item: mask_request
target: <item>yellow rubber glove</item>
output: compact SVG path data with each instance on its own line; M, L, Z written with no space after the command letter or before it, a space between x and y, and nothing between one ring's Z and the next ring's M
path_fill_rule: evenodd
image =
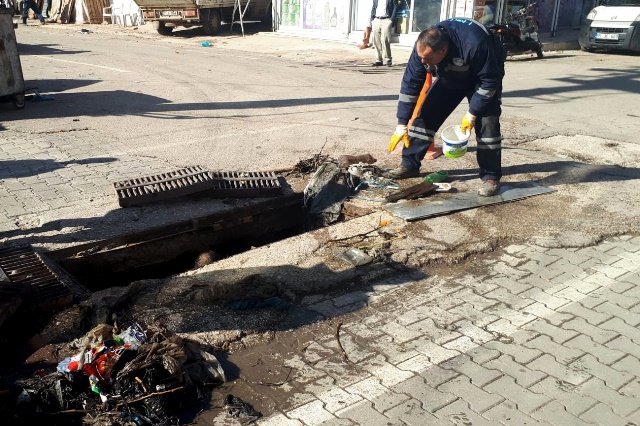
M472 113L467 112L464 116L462 120L461 125L460 127L462 132L466 134L467 130L470 132L474 127L476 118L476 116L471 114Z
M407 130L407 126L399 124L396 129L390 140L388 147L388 151L390 152L394 151L398 143L401 141L404 143L405 148L409 148L410 144L408 135Z

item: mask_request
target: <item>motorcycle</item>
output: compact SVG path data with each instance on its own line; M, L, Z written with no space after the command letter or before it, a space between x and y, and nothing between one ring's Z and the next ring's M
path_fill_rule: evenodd
M537 3L532 3L508 15L499 23L487 27L498 36L508 56L531 51L535 52L538 58L543 58L542 45L538 33L538 22L534 15L535 10Z

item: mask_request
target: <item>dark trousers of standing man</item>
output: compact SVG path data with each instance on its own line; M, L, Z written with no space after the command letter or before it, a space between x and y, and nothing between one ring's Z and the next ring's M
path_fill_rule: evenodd
M411 170L419 169L429 147L433 142L435 134L449 116L465 97L469 100L473 92L447 88L440 79L436 79L427 94L419 115L408 130L410 148L403 148L402 155L402 166ZM477 160L479 167L479 177L483 180L498 180L502 177L501 162L501 135L499 118L501 114L501 90L499 90L483 113L478 115L476 119L475 129L477 146Z
M33 10L40 22L44 24L44 19L36 3L32 0L23 0L22 4L23 8L22 13L22 18L23 24L26 24L27 22L28 13L29 9Z

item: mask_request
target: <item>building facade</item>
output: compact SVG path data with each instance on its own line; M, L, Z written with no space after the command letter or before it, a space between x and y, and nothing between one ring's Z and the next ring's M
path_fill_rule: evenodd
M275 9L277 19L276 30L312 34L328 38L358 40L369 23L373 0L276 0ZM526 0L398 0L399 4L393 41L405 45L411 45L420 31L444 19L455 17L465 17L472 18L484 23L497 22L509 13L514 12L530 3ZM581 23L597 0L538 0L535 15L538 20L541 33L554 33L558 31L578 30Z

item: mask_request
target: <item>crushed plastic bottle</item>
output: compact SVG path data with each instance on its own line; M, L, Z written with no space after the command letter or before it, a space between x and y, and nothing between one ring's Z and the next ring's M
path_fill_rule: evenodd
M121 345L128 345L132 349L136 349L146 341L146 336L139 324L134 323L126 329L121 333L113 336Z
M201 44L202 47L210 47L211 45L212 44L208 41L202 41Z

